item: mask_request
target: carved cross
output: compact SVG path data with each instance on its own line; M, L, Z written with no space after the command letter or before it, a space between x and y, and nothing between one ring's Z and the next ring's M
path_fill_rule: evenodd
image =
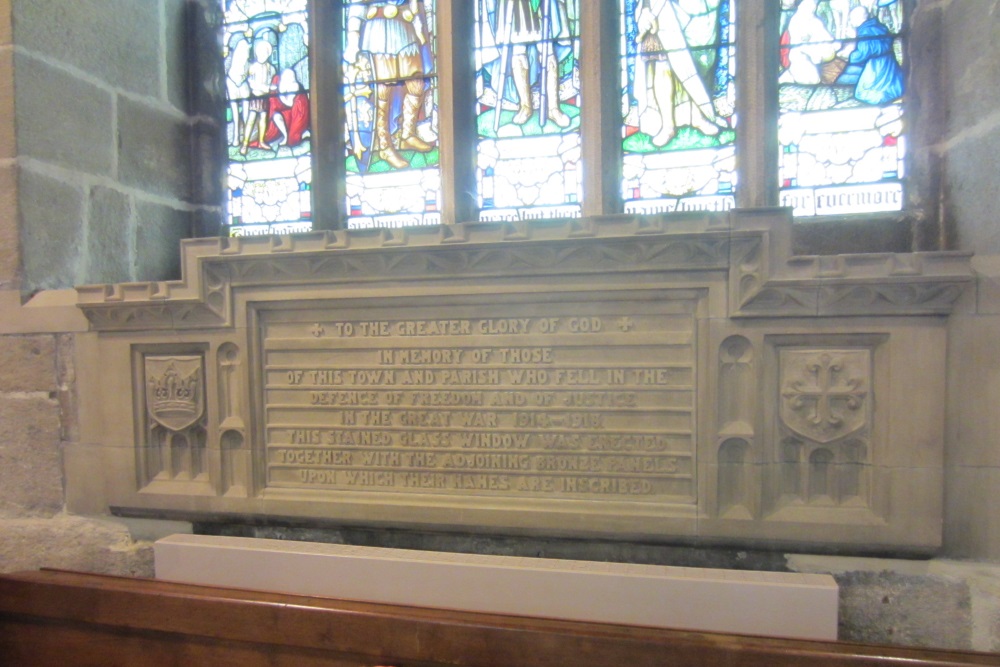
M816 362L808 363L805 369L810 376L811 383L801 380L790 381L783 395L790 402L791 408L802 415L814 427L824 431L838 430L844 426L843 415L837 413L833 404L839 400L843 402L849 410L856 410L860 408L867 391L863 389L863 378L841 378L844 367L842 361L829 354L823 353Z

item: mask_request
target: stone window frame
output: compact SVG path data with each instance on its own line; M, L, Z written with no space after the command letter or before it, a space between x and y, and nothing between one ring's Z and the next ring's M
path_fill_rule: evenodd
M798 254L824 254L883 251L904 252L943 249L950 244L938 211L940 168L933 151L944 105L933 101L935 27L931 19L920 20L913 0L901 0L907 20L905 119L909 145L904 186L905 207L900 211L796 218L793 250ZM778 2L742 1L737 12L737 114L740 126L736 142L739 185L736 191L736 208L771 208L779 205L777 116L778 112L777 77L779 52ZM581 2L581 110L582 164L603 165L601 169L583 168L583 217L622 215L619 66L619 13L617 1ZM440 134L451 139L440 143L441 219L443 225L477 221L475 170L461 167L476 164L476 130L473 105L461 102L475 97L472 39L473 9L470 0L438 0L439 80L451 84L439 86ZM341 94L340 40L329 41L313 38L310 44L313 72L312 98L313 138L313 227L316 231L345 227L344 107ZM311 35L340 34L342 28L341 3L324 0L309 0ZM911 65L913 57L920 57L918 77ZM614 81L615 85L601 87L604 81Z

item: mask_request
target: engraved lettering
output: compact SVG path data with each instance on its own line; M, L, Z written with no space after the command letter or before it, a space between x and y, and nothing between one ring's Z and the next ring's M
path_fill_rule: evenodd
M517 470L531 470L531 457L521 454L488 454L478 453L472 454L462 453L444 454L442 461L442 468L463 468L486 469Z
M459 437L462 448L477 449L524 449L529 447L529 434L523 434L479 432L455 434Z
M508 391L510 392L499 392L493 395L490 405L493 406L503 407L510 406L522 406L528 401L524 393Z
M483 392L476 391L466 392L445 392L424 391L422 392L414 392L412 396L412 405L417 406L482 406L484 403L484 396Z
M467 335L471 333L471 326L468 320L426 320L408 321L404 320L397 323L395 333L400 336L438 336Z
M280 487L311 486L322 492L384 490L413 494L419 506L425 494L444 493L516 498L624 499L651 496L664 503L695 501L695 395L694 300L685 297L623 306L612 300L597 306L551 300L501 303L489 309L459 302L431 310L415 304L403 310L377 304L358 306L359 316L348 322L315 312L277 310L262 319L266 465L266 484ZM398 317L396 313L439 313L440 317ZM324 335L315 338L310 328L317 319ZM469 316L486 311L495 317Z
M406 426L429 427L447 427L451 425L451 413L447 412L415 411L404 411L399 413L400 424Z
M440 448L447 448L452 446L452 433L445 431L405 431L399 434L399 444L404 447L418 447L425 448L429 447Z
M369 321L367 322L359 322L358 327L362 336L390 336L390 323L387 321Z
M637 398L635 392L593 392L569 392L564 396L563 405L570 407L604 408L609 407L619 408L628 407L637 407Z
M329 406L370 406L378 404L378 393L371 391L319 391L310 393L310 401L312 405Z
M461 364L463 356L464 350L460 349L431 348L427 349L409 349L395 350L395 362L401 365L424 364Z
M348 411L343 411L343 419L344 423L349 425L358 424L368 426L386 426L392 424L393 412L382 410L366 410Z
M487 474L459 474L455 476L456 488L474 490L493 490L504 491L509 490L511 486L509 477L505 475Z
M332 465L345 466L352 465L352 458L350 452L327 449L280 449L276 451L278 463L287 463L303 465L334 466Z
M478 333L488 335L511 334L525 334L529 332L531 322L530 318L505 318L503 319L492 319L480 320L478 324Z
M535 363L554 363L552 348L500 348L496 350L502 363L524 364Z
M446 385L495 385L500 384L500 373L499 369L466 369L464 370L444 370L440 371L440 383Z
M599 317L583 317L581 318L570 318L567 322L567 328L574 333L593 333L600 332L603 328L603 324Z

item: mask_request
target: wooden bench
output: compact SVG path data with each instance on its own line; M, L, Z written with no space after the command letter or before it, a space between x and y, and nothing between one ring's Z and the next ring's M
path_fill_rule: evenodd
M694 667L875 666L938 667L964 665L1000 665L999 655L701 633L396 606L68 572L44 570L0 576L0 665L184 666L308 667L313 665L423 667L443 666L480 667L644 667L663 666Z

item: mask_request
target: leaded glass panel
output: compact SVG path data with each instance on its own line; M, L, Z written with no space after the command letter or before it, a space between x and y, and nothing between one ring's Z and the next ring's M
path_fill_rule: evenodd
M355 0L344 3L343 89L345 105L347 228L389 228L439 223L440 178L438 136L436 11L434 0Z
M224 16L223 47L227 97L228 187L228 221L232 235L287 233L311 230L311 172L308 31L306 0L223 0Z
M735 17L733 0L622 0L621 52L622 56L623 170L622 192L626 212L646 213L691 210L727 210L735 205L734 193L737 179L735 152Z
M481 221L539 218L576 217L581 214L579 57L580 41L579 0L476 0L474 39L475 43L478 201Z
M903 3L898 0L782 0L779 89L779 121L781 205L792 206L796 215L804 216L892 211L902 209L905 145L902 99L905 87L903 66Z

